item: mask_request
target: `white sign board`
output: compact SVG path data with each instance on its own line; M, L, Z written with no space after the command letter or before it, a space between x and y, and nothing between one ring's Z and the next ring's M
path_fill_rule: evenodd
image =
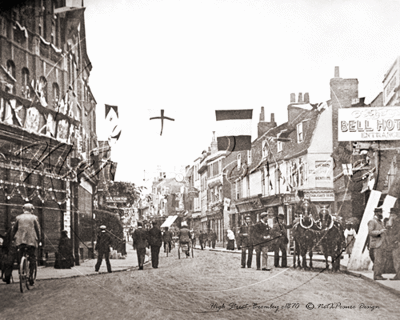
M361 108L343 108L339 109L338 120L338 141L364 141L387 140L400 140L400 107L365 107Z

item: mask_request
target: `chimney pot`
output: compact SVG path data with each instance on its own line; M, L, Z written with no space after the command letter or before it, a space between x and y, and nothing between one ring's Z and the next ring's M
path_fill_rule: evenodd
M334 77L336 78L340 78L339 71L339 66L335 66Z
M309 103L310 101L309 97L309 93L307 92L308 93L304 93L304 101L305 103Z
M263 105L261 108L260 117L260 122L264 122L265 120L264 109Z
M271 113L271 121L269 122L275 122L274 115L274 113Z
M298 103L302 103L303 101L302 93L299 93L298 96Z
M295 99L295 93L291 93L290 96L290 103L295 103L296 102Z

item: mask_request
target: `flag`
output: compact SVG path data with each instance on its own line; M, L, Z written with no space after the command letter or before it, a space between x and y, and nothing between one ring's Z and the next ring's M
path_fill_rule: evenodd
M253 109L246 109L244 110L216 110L217 131L217 143L219 151L236 151L251 150L251 124Z
M113 106L105 104L105 115L107 130L109 134L108 140L111 142L112 139L117 139L113 141L115 142L119 139L121 134L121 130L119 126L119 121L118 106Z
M86 8L69 8L71 9L66 12L67 17L66 21L66 25L67 37L66 36L67 41L72 38L76 36L79 30L79 26L82 20L83 16L83 12L84 12Z

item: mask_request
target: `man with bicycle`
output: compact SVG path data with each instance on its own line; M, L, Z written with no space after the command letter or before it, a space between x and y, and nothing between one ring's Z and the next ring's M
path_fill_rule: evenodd
M12 238L15 238L15 244L18 249L18 263L20 263L24 250L27 250L29 256L30 274L29 280L31 286L35 283L31 276L35 270L36 262L36 251L40 237L41 232L38 217L33 214L34 210L34 206L29 203L23 205L23 214L17 215L15 224L13 228L13 234Z

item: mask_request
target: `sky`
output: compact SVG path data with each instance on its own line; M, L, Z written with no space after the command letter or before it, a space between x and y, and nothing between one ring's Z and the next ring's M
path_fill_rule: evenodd
M287 106L290 101L290 93L309 93L311 104L330 100L329 80L334 76L334 66L340 66L340 77L359 79L359 97L366 97L366 103L371 102L382 90L383 77L400 53L399 26L400 1L366 0L362 1L284 0L109 0L84 0L87 50L93 66L89 82L97 103L97 132L99 139L107 139L109 132L105 123L104 104L118 105L122 135L112 149L112 160L118 162L116 180L133 182L139 185L148 185L160 165L163 171L173 172L175 167L190 165L210 145L216 125L215 109L253 109L253 139L257 138L257 124L261 107L264 106L267 120L273 112L278 125L287 121ZM159 115L162 108L174 121L165 121L162 137L160 135L160 120L148 120L152 116Z

